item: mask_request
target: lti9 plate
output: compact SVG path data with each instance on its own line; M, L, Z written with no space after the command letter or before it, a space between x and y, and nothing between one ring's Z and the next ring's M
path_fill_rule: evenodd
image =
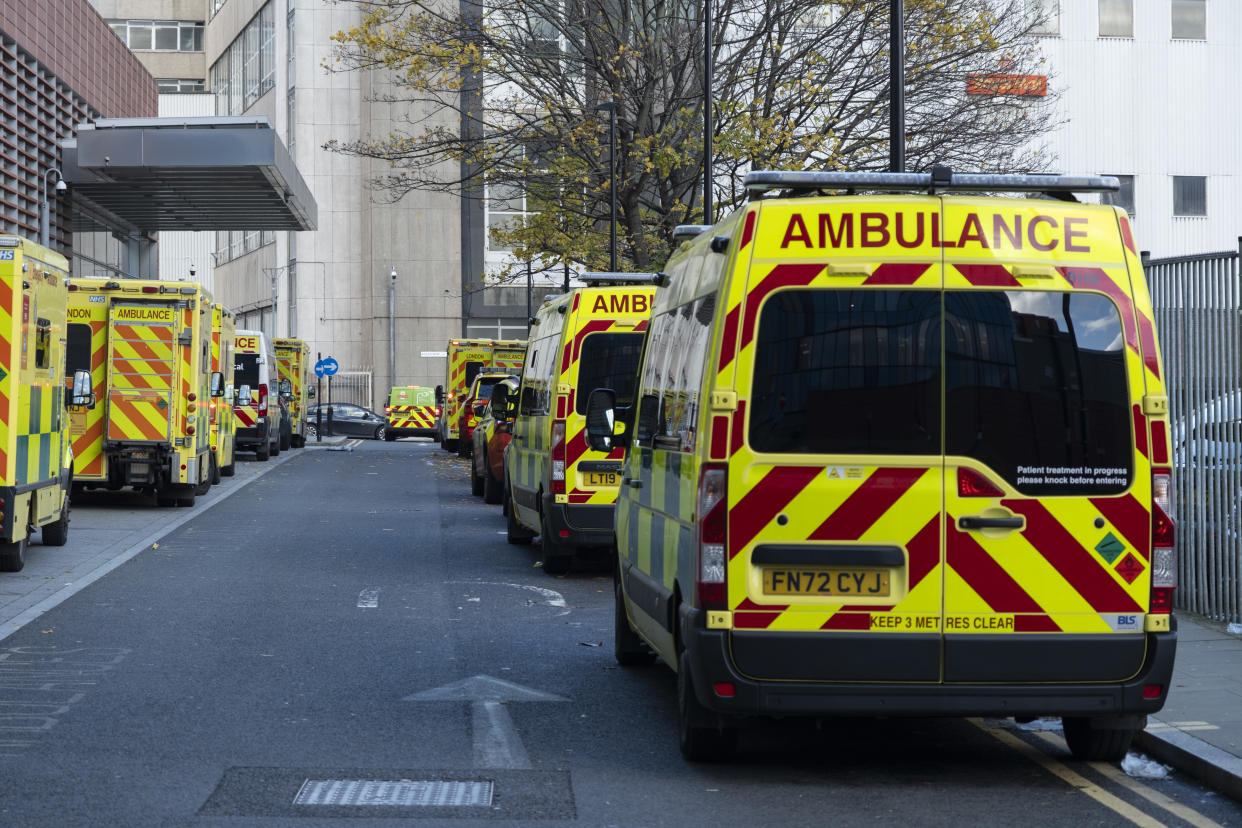
M890 571L842 569L799 568L764 568L763 573L763 593L770 595L882 597L891 595Z
M584 482L586 487L614 487L619 485L618 474L613 472L588 472L584 474Z

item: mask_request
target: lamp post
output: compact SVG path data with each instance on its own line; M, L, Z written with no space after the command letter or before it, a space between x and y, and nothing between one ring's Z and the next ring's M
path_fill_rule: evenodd
M618 268L617 257L617 202L616 179L617 174L615 161L616 141L616 106L615 101L608 101L595 106L595 111L609 111L610 204L610 272L617 272Z
M714 224L714 211L712 185L713 173L713 113L712 100L713 96L712 75L713 71L712 56L712 0L704 0L704 157L703 208L703 224Z
M48 177L55 172L57 179L54 189L58 194L67 191L68 187L60 170L54 167L48 169L44 174L41 180L42 185L40 191L40 243L45 247L50 246L50 211L47 197Z
M905 162L904 143L905 139L904 62L904 12L902 0L891 0L890 17L890 172L904 172Z
M397 276L397 272L394 265L390 273L389 300L389 387L396 386L395 377L395 284Z

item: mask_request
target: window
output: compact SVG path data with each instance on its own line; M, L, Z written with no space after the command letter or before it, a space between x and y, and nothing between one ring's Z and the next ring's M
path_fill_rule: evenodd
M275 36L274 5L269 1L250 21L211 68L212 89L216 96L216 115L240 115L275 85Z
M1173 176L1174 190L1174 216L1206 216L1206 178L1201 176Z
M749 444L759 452L940 455L940 293L933 291L889 290L784 290L768 298L758 322L749 432Z
M239 353L235 355L234 382L237 387L247 384L256 394L259 384L259 355L251 353Z
M1099 37L1133 37L1133 0L1099 0L1098 10L1099 16Z
M296 145L296 88L290 85L288 92L287 101L287 123L286 127L287 135L286 143L290 156L296 160L294 154L294 149Z
M70 323L67 327L67 343L65 376L71 379L77 370L85 370L90 371L92 367L92 349L91 345L92 333L91 328L88 324Z
M598 388L609 388L615 391L618 407L628 407L632 401L643 341L643 333L590 333L583 341L580 354L578 387L576 395L576 409L579 414L585 413L587 400L590 392Z
M1028 0L1027 13L1032 27L1031 34L1054 36L1059 35L1059 26L1060 4L1059 0Z
M200 93L205 91L205 86L204 81L193 79L160 78L156 80L158 91L162 93Z
M1024 494L1120 493L1130 486L1133 450L1124 338L1118 309L1108 297L1089 292L983 291L953 291L945 293L945 411L954 412L946 420L945 453L979 459Z
M695 448L699 409L699 396L715 310L716 296L712 294L664 313L652 320L642 384L640 443L666 449L691 451Z
M1135 216L1135 179L1133 175L1113 175L1120 181L1120 190L1115 193L1105 192L1101 198L1101 203L1123 208L1131 216Z
M131 50L150 51L199 52L203 50L204 22L198 21L109 20L108 25Z
M1206 0L1172 0L1172 39L1206 40Z

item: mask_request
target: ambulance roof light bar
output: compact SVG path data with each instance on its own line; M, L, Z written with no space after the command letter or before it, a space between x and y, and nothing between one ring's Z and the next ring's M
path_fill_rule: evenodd
M652 285L659 286L664 283L665 275L661 273L602 272L585 272L578 275L579 279L590 286L617 285Z
M678 244L682 242L689 241L707 231L713 228L709 225L685 224L687 225L679 225L674 228L672 236L674 242Z
M1002 192L1025 192L1044 193L1063 200L1075 200L1072 194L1082 192L1117 192L1120 188L1120 181L1114 176L1077 176L1046 174L955 173L947 167L935 166L930 173L776 171L760 171L748 173L744 179L744 188L754 196L779 191L793 196L809 192L848 191L928 192L933 194L942 191Z

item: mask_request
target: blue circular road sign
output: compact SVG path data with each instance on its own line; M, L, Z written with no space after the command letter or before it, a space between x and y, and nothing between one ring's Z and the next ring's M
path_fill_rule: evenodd
M335 374L339 371L339 364L333 357L328 357L320 360L316 363L314 368L316 375L320 377L327 376L331 376Z

